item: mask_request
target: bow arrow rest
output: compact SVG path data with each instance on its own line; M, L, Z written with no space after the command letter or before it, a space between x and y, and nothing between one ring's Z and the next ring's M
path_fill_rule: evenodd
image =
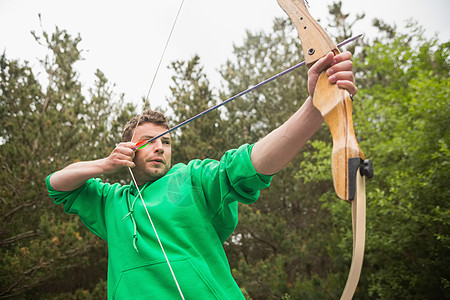
M368 179L372 179L374 175L373 163L368 159L364 160L360 158L348 158L348 164L349 174L354 176L349 176L349 183L348 181L349 189L349 200L354 200L356 189L357 183L356 185L356 180L358 169L361 176L365 176Z

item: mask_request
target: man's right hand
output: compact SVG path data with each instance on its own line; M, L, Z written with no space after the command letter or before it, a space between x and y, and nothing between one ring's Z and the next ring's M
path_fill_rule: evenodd
M135 153L132 148L135 147L135 143L129 142L117 144L117 146L108 157L96 160L79 162L74 163L54 173L50 178L50 184L55 190L62 191L71 191L80 187L89 179L107 173L113 173L124 167L134 167L135 165L133 161Z
M135 153L132 148L135 147L135 143L131 142L123 142L116 145L116 147L106 159L105 164L105 173L114 173L123 167L130 167L132 168L136 166L133 161Z

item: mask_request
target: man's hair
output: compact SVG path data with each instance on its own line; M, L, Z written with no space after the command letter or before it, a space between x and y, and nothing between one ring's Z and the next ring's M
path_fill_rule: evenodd
M146 110L140 115L135 116L131 119L128 122L125 126L122 135L122 142L128 142L132 140L133 133L136 127L146 123L150 123L169 129L168 121L165 115L159 112L150 109Z

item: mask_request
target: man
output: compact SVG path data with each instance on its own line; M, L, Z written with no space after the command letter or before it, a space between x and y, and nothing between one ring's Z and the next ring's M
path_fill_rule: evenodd
M353 96L357 92L352 71L351 53L345 52L336 56L330 53L312 66L308 73L308 88L310 96L296 113L281 126L253 145L243 145L237 149L227 151L220 160L194 160L186 164L177 164L171 168L171 134L166 134L138 151L132 151L137 142L147 140L164 132L168 127L165 117L161 113L146 111L142 116L133 118L125 127L122 141L107 158L91 161L75 163L46 177L49 194L57 204L63 204L67 213L78 214L85 225L108 243L108 299L181 299L243 299L243 295L233 278L222 245L236 227L238 201L245 204L252 203L258 199L260 190L269 186L272 176L288 164L323 122L322 115L311 105L318 74L328 66L329 81L348 90ZM118 184L111 185L92 178L104 173L113 172L123 167L131 167L139 190L133 184L122 186ZM165 249L164 254L159 244L159 237ZM139 191L142 195L145 207L139 199ZM157 233L151 228L154 221ZM151 216L152 223L147 215L146 208ZM165 260L166 254L170 265ZM173 279L172 270L177 280Z

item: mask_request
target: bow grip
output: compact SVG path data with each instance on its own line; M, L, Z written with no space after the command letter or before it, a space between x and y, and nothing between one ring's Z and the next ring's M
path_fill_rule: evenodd
M365 157L359 146L354 132L352 114L353 103L349 93L345 90L339 88L334 84L329 83L328 77L325 72L322 72L319 77L313 98L313 104L321 113L329 127L331 132L333 141L332 162L332 171L334 188L339 198L348 201L353 200L355 193L355 186L356 172L355 167L358 168L359 164L357 166L351 162L365 160Z

